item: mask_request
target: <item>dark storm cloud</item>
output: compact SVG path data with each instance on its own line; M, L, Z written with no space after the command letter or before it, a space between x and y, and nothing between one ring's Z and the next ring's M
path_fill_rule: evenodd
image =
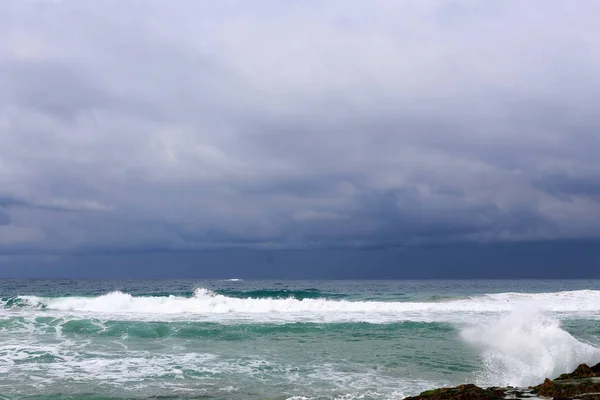
M534 183L540 187L540 188L557 197L567 200L572 196L586 196L595 199L596 201L600 201L600 176L594 176L589 177L583 176L567 176L559 174L554 174L556 175L547 176Z
M201 3L193 1L102 2L9 0L0 5L0 248L4 252L120 252L148 250L177 251L228 247L265 249L376 248L475 242L491 243L593 238L600 237L600 162L600 116L595 108L600 100L600 63L597 20L600 7L596 1L456 1L397 2L393 1L265 2L259 5L236 1Z
M11 221L10 215L1 209L0 210L0 225L6 225L10 223Z

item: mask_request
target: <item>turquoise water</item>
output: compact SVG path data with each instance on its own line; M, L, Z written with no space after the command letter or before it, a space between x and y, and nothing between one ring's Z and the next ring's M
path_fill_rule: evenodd
M0 280L0 399L124 399L170 398L195 399L399 399L434 387L472 382L484 385L528 385L573 369L580 362L600 363L600 281L134 281Z

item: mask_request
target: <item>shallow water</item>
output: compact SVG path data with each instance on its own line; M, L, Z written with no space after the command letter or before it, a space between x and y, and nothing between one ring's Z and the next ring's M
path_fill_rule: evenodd
M474 381L482 385L528 385L573 369L581 362L600 362L600 281L186 281L0 280L0 398L22 398L107 399L164 397L171 398L262 399L312 398L317 399L397 399L435 387Z

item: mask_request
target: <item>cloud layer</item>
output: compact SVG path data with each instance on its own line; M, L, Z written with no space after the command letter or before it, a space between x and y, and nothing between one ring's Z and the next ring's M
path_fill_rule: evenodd
M250 3L242 1L93 1L5 0L0 5L0 252L9 254L101 251L184 250L227 247L262 248L400 247L432 243L489 242L593 238L600 237L600 113L600 29L597 24L598 1L416 1L412 2L348 0Z

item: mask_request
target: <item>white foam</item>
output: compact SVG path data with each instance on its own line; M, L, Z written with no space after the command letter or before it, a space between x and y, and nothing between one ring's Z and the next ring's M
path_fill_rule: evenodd
M81 388L101 382L103 386L138 391L135 385L140 384L139 389L149 393L166 395L188 390L196 395L205 391L209 394L234 392L251 382L262 387L279 385L301 391L296 398L323 399L322 392L330 394L329 398L342 399L380 399L403 398L405 393L413 394L445 383L390 376L375 371L358 368L349 372L346 364L336 364L318 363L300 366L304 373L298 373L299 366L278 358L266 359L256 356L232 357L221 354L195 352L173 353L128 349L124 351L117 348L108 353L97 351L89 352L85 345L78 347L62 342L55 345L47 345L35 341L27 345L20 344L17 338L13 338L15 342L10 345L0 346L0 371L9 382L27 381L33 373L38 380L31 393L50 390L56 387L57 382L67 382ZM60 361L49 363L23 362L45 354L57 357ZM0 389L5 393L22 395L23 388L15 388L0 381ZM235 381L239 386L232 386ZM173 378L166 381L162 378Z
M555 377L561 373L575 369L578 364L585 362L592 365L600 361L600 349L579 341L560 327L560 321L541 312L539 307L531 304L516 309L501 318L479 320L462 331L462 338L480 349L484 368L478 375L480 385L499 385L526 386L540 383L545 377Z
M377 323L404 321L441 321L459 324L462 339L479 351L484 367L476 377L481 385L508 385L519 386L539 383L545 378L572 370L581 362L592 364L600 361L600 350L573 337L560 327L560 318L575 316L597 319L600 309L600 291L586 290L537 294L507 293L481 295L465 299L433 302L389 302L315 299L230 298L199 287L192 297L135 297L119 291L96 297L71 297L49 298L30 296L20 297L28 306L4 308L1 312L17 318L14 329L20 334L10 336L12 343L7 342L0 346L0 373L6 373L18 380L30 373L45 371L44 380L36 385L48 385L66 378L83 382L107 379L115 384L152 379L156 377L181 375L182 367L202 376L210 377L219 374L231 374L257 379L262 376L266 360L233 361L202 353L148 355L144 352L129 351L118 357L95 354L93 359L83 357L84 341L77 345L56 337L59 348L48 344L22 346L23 335L32 340L38 333L36 315L57 316L67 321L81 316L99 321L114 320L171 320L261 323L308 321L319 322L363 321ZM445 383L408 380L403 384L397 376L388 377L375 371L350 372L321 364L312 372L299 374L293 365L268 364L276 376L284 376L296 387L310 387L314 381L332 388L332 397L349 398L394 398L390 391L394 387L399 397L438 386ZM63 361L49 364L20 362L37 356L57 357ZM375 386L382 392L369 392ZM61 336L60 328L56 328L56 335ZM313 393L300 393L310 398Z
M117 318L165 320L177 319L218 321L238 320L262 322L293 321L329 322L358 321L381 323L404 321L415 321L468 322L476 315L497 315L533 305L543 312L585 315L595 318L600 310L600 291L586 290L565 292L530 294L510 293L492 294L457 300L433 302L408 302L356 301L317 299L233 298L217 294L204 288L198 288L192 297L169 296L165 297L135 297L119 291L96 297L71 297L49 298L26 296L20 298L30 305L24 308L24 312L44 309L44 313L55 312L66 314Z
M336 395L331 397L334 400L369 400L373 399L390 400L399 400L403 399L407 397L405 393L401 391L394 391L381 393L377 391L369 390L362 392L356 392ZM288 398L285 400L316 400L323 399L323 395L318 395L313 397L309 397L296 395Z

